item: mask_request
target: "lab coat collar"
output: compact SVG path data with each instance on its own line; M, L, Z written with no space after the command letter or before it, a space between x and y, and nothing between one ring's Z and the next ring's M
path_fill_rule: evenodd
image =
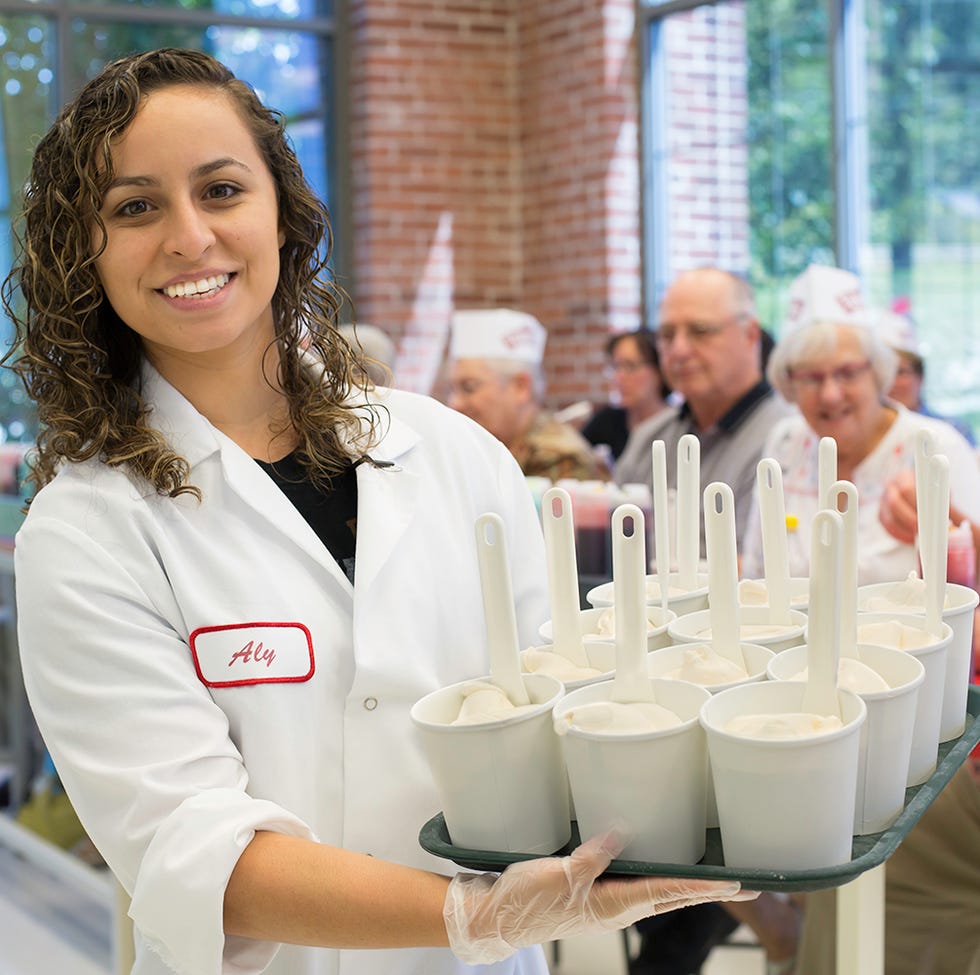
M141 377L144 398L151 409L151 422L186 461L192 468L218 452L230 486L259 514L275 522L281 530L331 572L349 590L349 583L327 550L305 520L249 455L213 425L145 359ZM357 466L358 502L358 530L356 580L358 590L368 587L382 570L415 513L417 493L417 476L404 468L403 462L421 438L418 431L395 416L397 393L379 388L370 397L378 419L378 441ZM385 517L360 517L361 512L384 512ZM361 393L357 399L366 406L369 400Z

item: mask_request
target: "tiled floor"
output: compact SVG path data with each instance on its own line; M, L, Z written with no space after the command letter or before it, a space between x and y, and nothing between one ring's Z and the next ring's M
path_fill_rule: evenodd
M71 886L59 882L0 845L0 975L52 975L57 972L75 975L109 975L111 970L110 911L75 891Z
M0 844L0 975L68 975L112 975L111 915L108 909ZM598 936L569 939L560 944L558 963L552 965L553 975L625 975L626 968L622 934L614 932ZM764 975L762 951L754 948L723 948L715 949L703 971L703 975Z

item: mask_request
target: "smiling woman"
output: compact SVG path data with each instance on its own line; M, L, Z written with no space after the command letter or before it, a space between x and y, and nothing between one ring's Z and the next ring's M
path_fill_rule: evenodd
M799 527L788 535L791 576L808 576L812 517L827 501L818 497L818 454L820 438L831 437L837 444L837 477L857 485L859 501L859 584L902 579L917 568L914 547L890 535L878 520L878 507L887 484L913 466L916 435L928 429L939 451L949 457L951 494L955 503L967 507L971 521L980 515L980 474L967 441L948 424L911 412L886 397L897 368L897 356L871 325L872 319L861 298L860 282L852 273L813 265L794 283L786 327L769 360L768 373L772 385L799 408L799 415L784 419L770 434L762 456L775 458L782 468L787 515L794 516ZM743 574L751 579L762 575L761 527L757 505L752 513L742 558Z
M18 330L16 365L45 422L32 472L37 492L16 543L17 608L24 677L33 712L80 820L132 900L137 975L330 972L342 966L365 975L454 975L475 964L506 975L545 975L542 940L628 925L639 917L710 898L736 896L738 884L650 878L594 883L622 847L613 837L594 837L568 857L528 861L495 877L439 874L441 863L420 850L417 832L439 803L408 714L414 702L439 688L489 672L473 526L487 510L503 516L519 636L529 644L548 615L541 527L521 471L507 449L477 425L427 397L375 387L336 326L340 294L323 280L330 233L325 210L307 185L277 116L221 64L198 52L164 49L116 61L86 87L39 143L28 187L22 252L4 295Z

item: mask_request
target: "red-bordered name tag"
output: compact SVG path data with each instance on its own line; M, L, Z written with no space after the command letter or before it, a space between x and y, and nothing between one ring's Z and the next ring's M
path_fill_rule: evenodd
M200 627L192 632L189 639L190 647L199 679L208 687L229 687L265 683L303 682L311 678L316 668L311 635L306 626L297 622L250 622L216 626Z

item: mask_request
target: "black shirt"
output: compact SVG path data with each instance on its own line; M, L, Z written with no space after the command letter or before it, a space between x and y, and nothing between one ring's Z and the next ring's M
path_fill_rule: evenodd
M262 461L255 461L272 479L308 523L339 564L353 586L354 579L357 509L357 492L355 468L353 464L332 478L328 486L318 486L311 481L293 453L272 464Z
M583 436L593 445L605 444L609 446L614 459L618 458L625 447L629 433L627 422L627 414L625 409L609 405L598 409L593 416L582 429Z

